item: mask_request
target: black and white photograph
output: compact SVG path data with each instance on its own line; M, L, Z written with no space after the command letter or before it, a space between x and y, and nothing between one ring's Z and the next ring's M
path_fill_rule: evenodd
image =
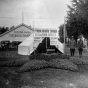
M0 88L88 88L88 0L0 0Z

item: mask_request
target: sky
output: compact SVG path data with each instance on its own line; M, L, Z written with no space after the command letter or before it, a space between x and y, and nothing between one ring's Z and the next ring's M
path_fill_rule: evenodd
M59 27L60 24L64 23L64 17L65 17L68 10L67 5L71 4L70 3L70 0L0 0L0 26L5 26L6 28L6 26L10 27L14 25L15 26L16 26L22 23L23 20L23 23L30 26L31 25L32 27L43 28L55 28ZM23 12L23 16L22 14Z

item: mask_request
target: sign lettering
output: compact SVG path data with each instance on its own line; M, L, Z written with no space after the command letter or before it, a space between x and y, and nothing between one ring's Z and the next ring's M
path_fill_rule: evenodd
M26 31L14 31L13 33L9 34L9 37L29 37L31 33L32 32Z
M58 37L58 33L57 29L35 29L35 32L34 36L37 37Z
M50 38L50 45L58 45L58 38L57 37L54 37Z

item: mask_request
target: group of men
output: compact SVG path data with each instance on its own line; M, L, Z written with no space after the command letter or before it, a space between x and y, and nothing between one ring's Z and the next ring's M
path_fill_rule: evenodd
M78 42L77 40L77 44L76 45L76 41L75 41L73 36L72 36L70 41L69 44L70 52L71 56L74 56L75 50L77 48L79 52L79 57L81 58L82 57L83 47L83 41L81 36L80 35Z

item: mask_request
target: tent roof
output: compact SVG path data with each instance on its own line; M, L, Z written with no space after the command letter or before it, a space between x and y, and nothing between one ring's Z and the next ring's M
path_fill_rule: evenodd
M20 44L18 45L21 46L29 46L34 40L34 33L31 34L31 35Z

